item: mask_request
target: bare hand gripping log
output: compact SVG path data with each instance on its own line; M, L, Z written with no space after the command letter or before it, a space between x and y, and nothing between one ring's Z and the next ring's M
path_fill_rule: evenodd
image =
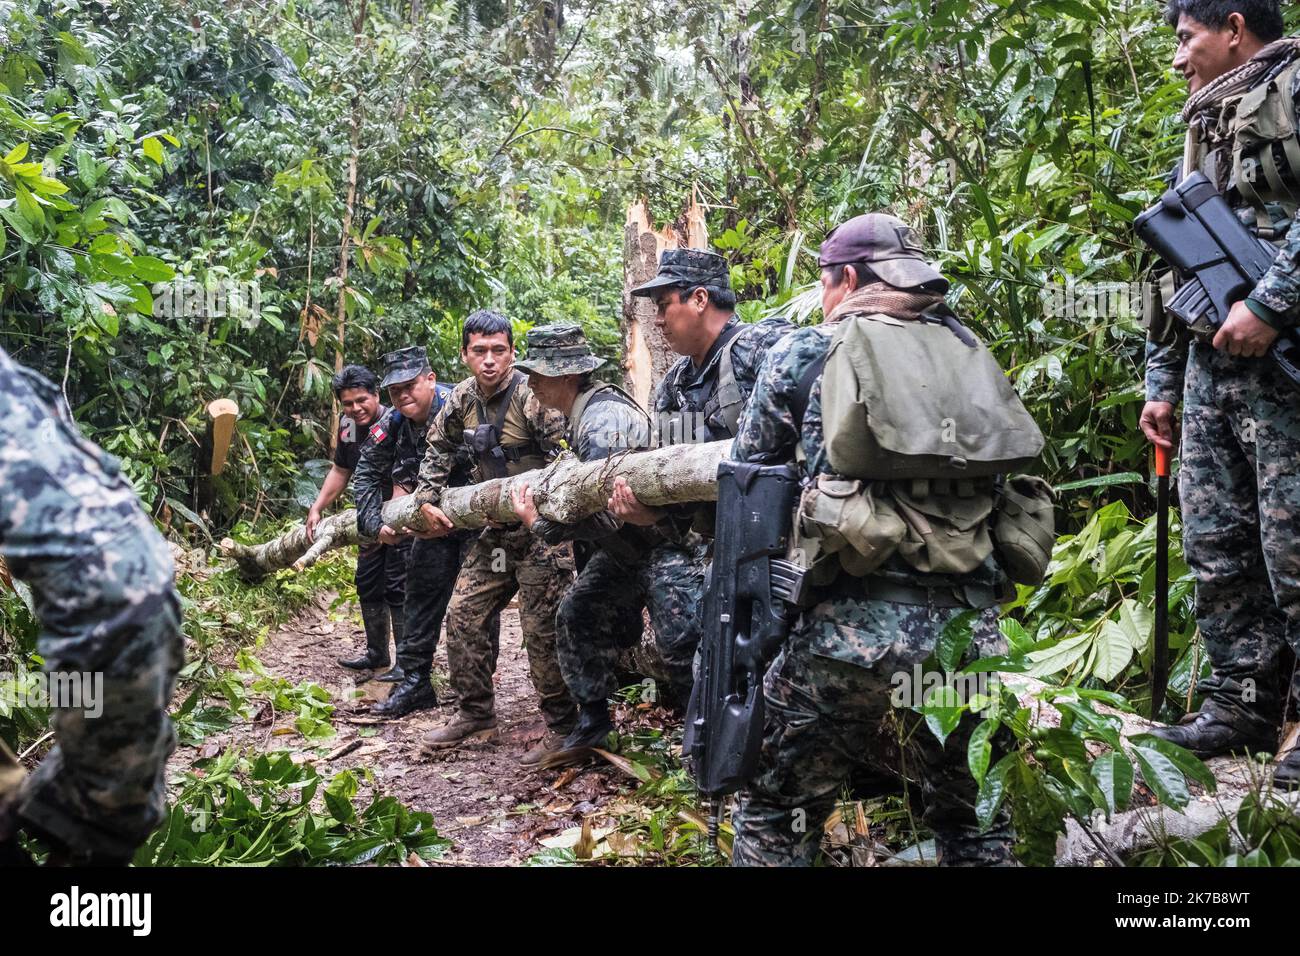
M668 446L650 451L621 453L602 460L584 463L571 454L563 454L547 467L514 476L446 490L439 505L457 528L482 528L489 520L505 524L518 521L511 502L511 487L522 482L531 485L540 514L555 521L571 523L605 509L616 478L624 477L639 500L652 506L717 500L717 467L730 450L730 440L703 444ZM224 553L236 562L242 576L252 580L288 566L301 571L330 549L360 543L353 509L325 518L317 527L316 542L308 542L305 525L300 524L276 538L258 545L244 545L227 538L220 543ZM413 495L391 499L383 508L383 522L394 529L424 530L424 521Z

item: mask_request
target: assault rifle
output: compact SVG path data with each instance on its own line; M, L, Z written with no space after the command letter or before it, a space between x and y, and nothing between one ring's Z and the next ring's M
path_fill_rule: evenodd
M1246 298L1276 258L1277 251L1272 245L1252 235L1205 176L1196 172L1163 194L1159 202L1138 216L1133 224L1140 239L1187 280L1165 307L1198 336L1209 339L1225 321L1233 304ZM1292 329L1281 332L1269 352L1292 385L1300 389L1300 336Z
M784 557L801 486L799 471L791 465L770 466L724 461L719 466L716 529L710 582L706 585L699 669L688 709L682 748L701 793L713 801L708 827L710 840L716 845L722 797L739 789L753 774L761 747L764 719L763 675L790 630L792 606L802 600L803 572Z

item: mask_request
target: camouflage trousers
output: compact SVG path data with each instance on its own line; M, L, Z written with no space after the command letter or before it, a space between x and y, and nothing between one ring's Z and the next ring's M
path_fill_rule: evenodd
M642 610L647 608L656 641L675 696L684 701L689 695L692 682L692 663L700 638L700 605L703 597L705 565L704 546L686 547L667 543L654 546L642 559L630 565L599 549L588 561L560 605L557 621L557 652L564 679L574 699L580 703L594 703L605 700L617 690L617 667L619 650L636 644L643 630Z
M899 674L909 674L932 653L943 625L961 609L937 608L875 600L839 598L821 603L803 616L765 677L766 724L759 767L750 786L739 794L733 821L735 832L733 865L811 866L817 859L825 823L850 772L860 766L878 772L885 766L901 784L916 788L924 805L923 823L935 833L940 865L1011 865L1013 839L1005 810L985 834L978 831L975 808L978 789L967 765L967 744L978 721L967 715L942 745L916 712L891 705ZM982 648L996 647L996 614L990 610L980 615L976 639Z
M571 545L550 546L523 527L485 530L471 545L456 581L447 618L450 682L459 699L459 708L464 715L478 719L495 715L493 680L497 616L518 592L523 641L529 660L530 677L549 728L567 732L574 720L574 708L556 658L556 610L574 577Z
M1199 689L1211 697L1210 706L1242 711L1279 722L1283 705L1276 688L1290 676L1293 694L1300 694L1294 675L1279 675L1279 663L1288 644L1300 651L1300 403L1270 358L1234 358L1198 342L1191 347L1185 385L1179 482L1185 555L1196 582L1196 616L1215 674Z
M183 656L179 601L173 583L174 567L165 542L142 510L116 459L83 438L71 422L51 412L60 398L52 384L20 368L0 351L0 545L13 573L30 584L40 629L36 645L53 688L63 684L52 703L55 746L20 788L15 812L26 827L63 844L79 862L125 861L161 820L165 806L165 763L177 740L167 711Z

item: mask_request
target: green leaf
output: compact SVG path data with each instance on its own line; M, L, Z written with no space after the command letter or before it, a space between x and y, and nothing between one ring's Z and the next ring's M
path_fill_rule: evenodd
M1130 799L1134 781L1134 771L1131 762L1122 753L1112 752L1099 757L1092 763L1091 774L1105 800L1109 815L1127 808Z
M43 228L45 221L44 213L28 188L21 182L15 182L15 187L18 211L27 222L37 229Z
M1028 633L1020 622L1011 617L1002 617L998 623L1000 632L1007 641L1009 649L1012 655L1022 655L1029 652L1032 648L1033 642L1032 636Z
M172 267L162 260L153 256L143 255L132 257L132 262L135 268L135 274L140 281L146 283L164 282L169 281L175 277L175 273Z
M939 663L943 670L948 673L956 672L967 649L973 638L973 623L977 612L968 610L958 614L948 621L941 631L935 653Z
M1127 598L1121 603L1118 614L1119 624L1134 650L1140 653L1146 651L1151 642L1154 626L1154 613L1151 608Z
M1137 760L1143 780L1155 794L1160 802L1178 809L1185 807L1190 797L1183 774L1171 760L1157 749L1136 745L1133 749L1133 754Z
M985 777L979 788L976 807L977 823L981 832L989 829L992 825L1005 796L1007 775L1015 762L1020 759L1018 753L1010 753L1003 757Z
M1112 620L1105 620L1097 633L1095 641L1095 655L1091 673L1101 681L1108 682L1112 680L1125 670L1132 658L1134 649L1129 636L1119 624Z
M956 689L950 686L944 685L931 690L926 696L923 705L919 710L924 716L926 724L942 745L947 738L960 722L964 708Z
M1087 653L1092 643L1092 635L1086 632L1065 639L1049 647L1035 651L1025 657L1029 669L1024 672L1029 676L1042 678L1054 674L1071 666Z
M1211 793L1216 792L1217 780L1203 761L1190 751L1171 742L1150 734L1139 734L1129 739L1136 746L1157 751L1166 757L1186 777L1194 781Z
M1136 472L1125 472L1114 474L1104 475L1068 482L1055 486L1057 493L1087 488L1106 487L1123 484L1142 483L1146 480L1144 476Z
M4 163L11 166L22 162L29 152L30 144L25 142L16 146L7 153L3 158Z
M352 801L358 791L358 784L355 775L350 771L343 771L335 775L325 789L323 795L326 805L334 819L342 823L351 823L357 820L356 812Z
M164 153L160 142L152 136L144 137L141 145L145 155L159 166L163 165L164 161Z
M991 737L1001 724L998 720L989 719L980 723L972 733L967 749L968 765L976 782L982 784L987 772L991 757L992 749Z

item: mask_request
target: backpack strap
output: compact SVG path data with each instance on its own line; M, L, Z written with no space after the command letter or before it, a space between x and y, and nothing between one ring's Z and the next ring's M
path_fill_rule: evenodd
M823 372L829 355L829 350L809 365L801 376L791 400L791 410L794 414L796 430L801 430L811 395L812 388Z
M744 397L736 381L732 354L732 350L740 332L739 328L724 345L720 356L716 396L720 412L729 432L734 436L737 431L739 420L744 407Z

